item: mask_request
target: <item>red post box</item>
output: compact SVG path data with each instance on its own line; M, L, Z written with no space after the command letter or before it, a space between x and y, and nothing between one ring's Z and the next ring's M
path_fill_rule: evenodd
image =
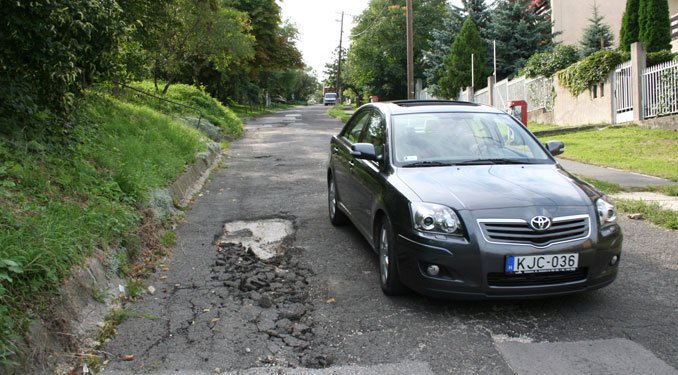
M507 102L508 106L508 112L521 121L523 125L527 127L527 105L526 101L522 100L510 100Z
M370 101L370 102L374 103L372 102L379 102L379 96L375 95L373 95L369 97Z

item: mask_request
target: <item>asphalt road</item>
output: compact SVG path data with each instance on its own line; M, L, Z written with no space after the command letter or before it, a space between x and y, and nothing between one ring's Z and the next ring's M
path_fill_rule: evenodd
M105 373L169 373L202 374L223 372L245 374L479 374L678 374L678 234L638 220L620 219L626 237L619 278L610 286L594 292L566 297L516 302L439 301L416 295L388 298L379 290L377 258L354 227L333 228L327 217L325 167L329 139L342 125L324 114L327 107L315 106L288 110L248 122L246 136L231 145L221 169L216 170L177 229L178 242L166 264L169 271L161 271L149 280L158 292L128 307L130 318L119 327L118 336L105 347L110 356ZM238 220L253 224L290 223L292 229L275 248L285 254L268 261L255 261L239 244L238 236L253 236L250 230L231 231L223 240L224 225ZM126 355L134 355L131 361L119 360Z

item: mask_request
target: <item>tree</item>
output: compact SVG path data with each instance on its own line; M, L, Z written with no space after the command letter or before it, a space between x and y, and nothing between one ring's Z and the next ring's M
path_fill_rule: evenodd
M467 17L460 31L450 49L450 53L445 60L444 67L444 72L438 83L438 90L443 96L456 98L460 90L465 87L471 85L472 71L472 53L474 62L474 79L473 86L477 88L481 88L485 86L487 73L486 64L486 46L484 41L481 37L471 17Z
M545 51L552 47L554 35L552 31L552 22L548 13L537 14L531 4L531 0L499 0L492 16L492 24L491 37L496 40L497 56L497 73L498 79L513 75L520 70L534 53Z
M79 93L97 78L109 76L116 67L111 63L117 50L120 36L126 31L121 18L121 9L114 0L55 0L47 2L4 2L0 22L2 29L0 36L1 53L0 60L0 117L17 124L28 125L37 119L51 118L55 124L63 130L73 109Z
M619 47L624 51L629 51L632 43L639 41L639 24L638 13L640 0L627 0L624 14L622 20L622 26L620 32L620 43Z
M654 52L662 50L671 50L671 29L669 15L668 4L668 0L640 0L638 12L638 20L639 32L638 37L645 47L647 52Z
M585 57L597 51L611 47L614 40L614 36L611 31L609 26L603 22L603 16L598 12L598 8L594 3L593 8L593 13L591 18L589 18L589 24L585 29L581 40L580 40L582 56Z
M352 80L370 94L377 95L385 99L407 98L407 58L405 38L406 34L405 0L371 0L368 6L357 19L356 26L352 29L353 40L348 53L348 63L351 67ZM423 73L422 57L425 50L429 50L430 30L441 29L445 11L445 0L423 0L414 2L414 49L415 75L421 77Z
M246 14L222 5L218 0L179 0L175 14L178 28L169 30L161 46L164 53L166 63L164 68L168 76L163 92L167 91L169 87L186 68L192 70L194 80L202 68L211 64L218 70L223 71L227 69L232 65L237 65L253 57L253 50L252 46L254 39L249 33L249 28Z

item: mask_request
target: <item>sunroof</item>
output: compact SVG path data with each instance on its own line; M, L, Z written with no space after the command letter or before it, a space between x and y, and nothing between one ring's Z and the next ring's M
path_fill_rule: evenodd
M397 101L392 101L392 103L402 107L424 106L431 105L451 105L478 106L478 104L476 103L460 101L440 100L395 100Z

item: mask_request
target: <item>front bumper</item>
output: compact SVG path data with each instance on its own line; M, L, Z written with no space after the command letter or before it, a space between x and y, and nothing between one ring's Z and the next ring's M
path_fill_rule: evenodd
M510 299L533 298L579 293L603 287L613 282L617 274L623 238L620 229L618 227L604 235L596 234L582 240L550 246L546 248L488 243L477 232L469 234L470 241L465 238L423 235L415 232L397 234L396 239L398 270L402 282L411 289L421 294L435 297L467 299ZM558 273L552 272L523 275L508 274L504 271L506 255L551 255L577 252L579 256L579 264L576 271ZM441 271L437 276L428 275L425 268L433 264L438 265ZM617 261L613 266L612 259L617 256Z

